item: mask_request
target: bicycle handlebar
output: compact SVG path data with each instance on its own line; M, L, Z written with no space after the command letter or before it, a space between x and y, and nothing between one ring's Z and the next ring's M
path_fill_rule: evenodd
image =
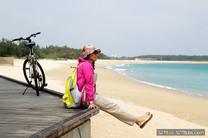
M23 40L27 40L27 41L31 42L31 37L37 37L35 36L41 34L41 32L37 32L37 33L32 34L29 36L25 38L21 37L16 39L13 39L12 42L17 41Z
M26 38L27 40L27 38L36 37L36 35L40 34L42 32L38 32L38 33L31 34L30 36Z
M12 42L22 40L24 39L21 37L20 38L14 39L13 38Z

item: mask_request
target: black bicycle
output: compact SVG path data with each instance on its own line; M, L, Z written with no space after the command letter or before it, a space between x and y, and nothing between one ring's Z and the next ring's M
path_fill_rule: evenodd
M34 43L31 39L31 37L35 37L41 33L39 31L38 33L32 34L29 36L25 38L22 37L12 40L12 42L17 41L26 41L26 42L25 46L30 49L29 55L28 56L26 60L24 61L23 66L23 70L24 76L28 84L28 86L23 93L23 96L26 91L29 86L30 88L30 86L36 90L36 93L38 97L39 95L39 90L43 89L47 84L45 82L45 75L43 70L41 66L36 59L34 55L35 55L34 50L33 52L33 48L35 45L35 41Z

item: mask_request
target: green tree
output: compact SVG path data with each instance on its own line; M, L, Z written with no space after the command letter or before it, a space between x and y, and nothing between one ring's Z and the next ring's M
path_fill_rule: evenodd
M0 42L0 56L4 56L2 57L9 56L16 56L17 54L17 45L12 43L12 42L4 38L2 38L2 40Z
M18 57L24 57L28 55L29 53L29 49L25 47L26 42L24 41L22 42L20 42L18 46Z
M82 52L81 49L76 49L65 46L62 47L56 46L51 45L41 49L39 45L37 45L33 47L33 49L37 58L63 58L72 59L76 59L81 56L82 56ZM26 41L22 41L17 44L10 41L4 38L3 37L1 41L0 39L0 56L5 56L3 57L10 56L21 57L25 57L29 54L30 50L29 48L25 47ZM98 57L100 59L108 59L110 58L102 53L100 53Z

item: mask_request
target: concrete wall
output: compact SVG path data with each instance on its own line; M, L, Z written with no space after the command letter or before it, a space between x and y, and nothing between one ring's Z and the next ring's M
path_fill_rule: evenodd
M64 135L59 138L90 138L91 136L91 123L90 119L88 120L82 124L75 128L70 131Z
M14 66L14 57L0 57L0 64L9 64L13 66Z

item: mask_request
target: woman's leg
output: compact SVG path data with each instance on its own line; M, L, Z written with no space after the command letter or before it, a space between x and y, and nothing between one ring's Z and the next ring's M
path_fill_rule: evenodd
M101 96L96 93L95 95L94 93L95 104L99 106L101 110L102 110L112 115L121 121L127 124L132 126L136 121L137 119L138 118L125 111L121 109L118 105L111 101Z

